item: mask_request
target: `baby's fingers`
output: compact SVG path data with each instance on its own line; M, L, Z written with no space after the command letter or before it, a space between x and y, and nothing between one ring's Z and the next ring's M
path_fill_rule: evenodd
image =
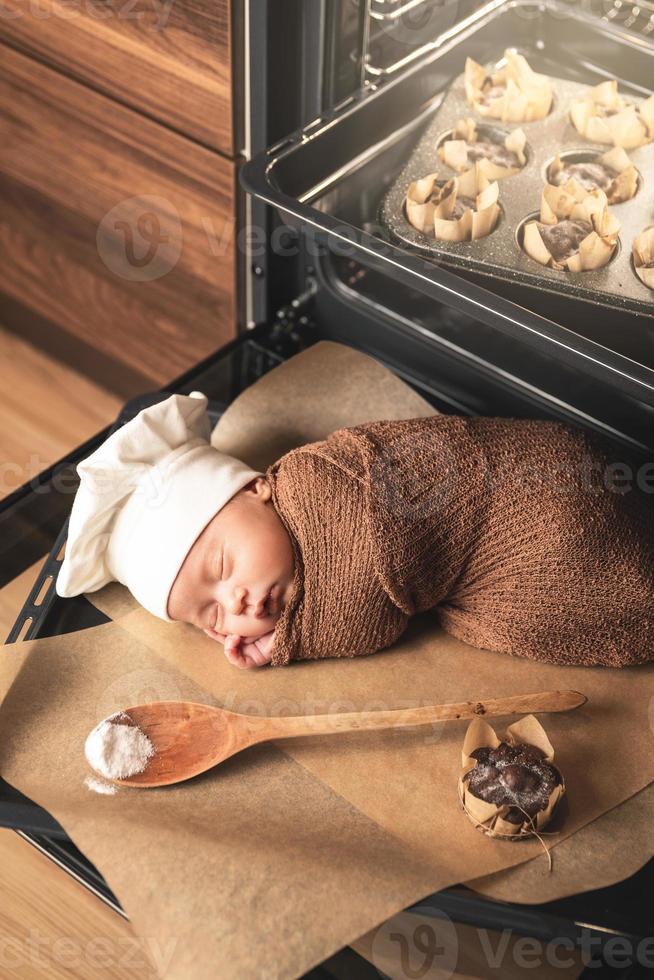
M212 629L206 629L206 628L202 630L206 635L212 639L217 641L224 645L226 637L224 634L219 633Z
M271 656L266 650L261 648L259 644L259 639L247 642L245 640L242 645L242 653L250 662L252 666L263 666L270 662Z
M230 664L241 669L248 669L258 665L251 660L249 655L243 651L241 644L241 637L237 635L229 635L225 637L224 650L225 655Z

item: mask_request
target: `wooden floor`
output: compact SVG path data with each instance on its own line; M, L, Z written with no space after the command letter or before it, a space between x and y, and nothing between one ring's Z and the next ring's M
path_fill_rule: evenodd
M0 499L20 486L113 420L120 406L119 399L91 382L83 376L51 359L6 330L0 328Z
M14 832L0 828L0 980L78 980L157 977L143 944L135 935L130 924ZM0 327L0 499L109 423L120 408L118 399L67 367L63 367ZM0 630L5 637L36 575L40 561L0 591Z
M0 830L0 975L3 980L101 980L123 980L128 977L148 979L158 976L148 957L146 945L134 934L129 923L27 842L11 830Z

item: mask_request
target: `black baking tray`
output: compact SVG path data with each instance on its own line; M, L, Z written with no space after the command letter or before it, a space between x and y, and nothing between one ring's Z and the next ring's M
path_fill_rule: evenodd
M333 112L243 165L240 180L251 194L277 208L285 222L315 239L315 248L348 257L404 286L467 314L507 336L522 347L555 356L558 362L605 382L647 404L654 405L654 319L629 311L613 310L591 301L557 294L553 299L526 291L522 283L497 283L468 270L451 270L390 240L378 219L380 202L401 170L437 110L453 78L460 74L467 54L482 64L497 62L508 45L520 49L536 71L588 86L615 76L624 95L647 96L654 80L654 44L613 25L590 12L591 5L542 4L533 0L512 0L503 4L489 3L455 29L435 40L433 47L422 59L383 83L363 89L347 108ZM643 193L643 228L654 205Z
M653 861L629 879L614 886L539 905L515 905L488 899L463 886L453 887L430 896L412 908L421 914L437 916L444 912L454 920L490 930L510 929L517 934L537 937L545 941L567 937L576 942L586 929L595 941L594 952L611 937L622 936L635 946L640 939L654 934L654 917L650 903L641 901L654 887L654 865ZM56 595L53 584L37 606L35 601L49 576L55 576L66 531L63 527L12 630L9 639L57 634L106 623L106 617L83 597L61 600ZM25 837L120 912L120 907L101 875L78 850L52 818L5 784L0 783L0 803L13 805L13 821L8 824L20 828ZM225 402L210 401L210 416L215 423L227 403L246 386L297 349L294 342L283 356L256 342L261 332L258 328L254 339L238 340L221 351L225 361L230 350L247 351L247 356L239 357L233 378L225 381L228 392ZM356 976L366 967L347 949L310 976ZM443 397L433 383L429 390L421 388L421 392L443 411L466 411L466 403L447 394ZM113 427L120 425L146 405L165 397L167 393L154 393L127 403ZM191 379L181 379L174 390L205 390L202 368L195 368ZM452 365L442 356L443 377L452 381ZM502 403L501 386L498 380L493 398L497 408ZM482 391L478 388L473 399L475 409L482 412L489 408L476 400ZM468 386L475 387L473 369L466 368ZM510 414L519 414L516 402L503 405ZM539 414L533 404L525 408L530 415ZM590 975L599 977L607 975L596 967ZM96 447L89 442L86 455ZM307 343L321 338L314 336Z
M419 250L452 267L462 267L481 275L521 283L541 292L565 294L595 304L601 304L616 312L627 311L643 317L654 317L654 292L637 277L631 256L631 243L651 220L647 213L654 186L654 142L630 151L628 155L639 174L639 187L633 199L610 206L610 211L620 223L619 241L613 256L603 268L575 274L548 268L528 256L521 247L521 232L526 221L538 218L547 169L558 150L563 160L595 159L611 147L583 140L568 118L571 102L585 97L588 87L577 82L550 77L554 97L552 109L546 118L531 122L507 125L478 115L467 102L462 74L451 85L406 164L383 199L380 209L380 222L405 246ZM494 230L485 237L469 242L445 242L412 227L405 213L406 192L410 183L436 171L443 182L457 175L438 157L437 149L452 132L458 121L472 117L481 133L493 132L495 142L503 142L509 132L520 128L526 135L526 163L519 172L498 181L500 217ZM496 66L489 66L489 74L496 70Z

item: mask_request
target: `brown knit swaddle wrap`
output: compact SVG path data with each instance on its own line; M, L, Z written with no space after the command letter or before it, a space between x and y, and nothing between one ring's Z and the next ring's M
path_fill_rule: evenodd
M402 634L411 615L435 608L444 629L474 646L561 664L624 666L654 659L654 513L651 499L632 482L625 493L624 471L614 466L608 449L588 433L554 422L436 416L402 421L374 422L339 430L326 439L289 452L268 469L275 505L292 537L296 558L295 589L276 627L272 663L369 653L387 647Z

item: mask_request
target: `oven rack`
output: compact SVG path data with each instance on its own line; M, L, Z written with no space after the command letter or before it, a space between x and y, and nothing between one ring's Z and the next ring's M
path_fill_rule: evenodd
M491 10L512 5L512 0L490 0L486 5L462 0L447 0L434 4L433 0L367 0L367 24L363 34L363 62L365 78L370 85L393 75L445 43L455 34ZM566 6L582 8L588 15L646 38L654 38L654 0L574 0ZM434 38L434 28L437 24L437 15L446 26ZM424 21L423 39L420 27L420 20Z
M373 20L380 21L395 21L400 17L414 10L418 10L425 7L430 4L433 4L433 0L369 0L368 16Z
M623 27L647 37L654 35L654 3L649 0L639 0L639 2L623 2L623 0L614 0L611 8L601 18L611 23L616 23Z
M506 4L509 0L492 0L484 5L472 0L447 0L436 7L429 7L429 0L421 0L420 3L408 3L391 18L376 19L370 14L364 36L363 64L366 82L372 85L395 74L445 43L479 17ZM402 15L408 13L412 14L421 7L430 12L422 29L403 23Z

